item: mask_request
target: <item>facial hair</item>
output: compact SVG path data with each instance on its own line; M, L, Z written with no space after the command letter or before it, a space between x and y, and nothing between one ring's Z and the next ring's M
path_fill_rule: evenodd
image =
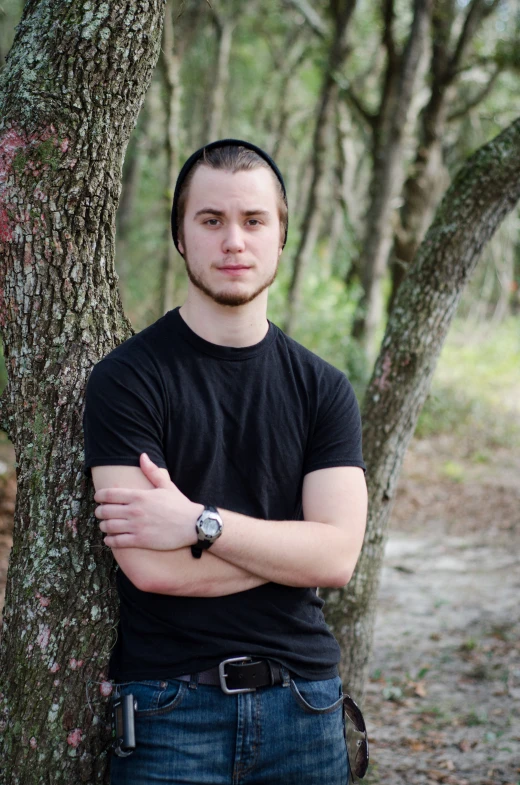
M185 252L184 260L188 277L192 284L215 302L221 305L233 307L244 305L252 301L274 282L278 271L278 261L272 276L261 284L251 293L246 293L242 294L238 293L220 292L212 290L193 269Z

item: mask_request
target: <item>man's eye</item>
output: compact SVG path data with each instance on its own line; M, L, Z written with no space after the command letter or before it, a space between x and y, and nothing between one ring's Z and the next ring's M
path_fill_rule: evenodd
M218 221L218 219L208 219L205 223L209 225L213 226L217 225Z
M250 219L249 222L250 225L259 225L259 223L260 223L258 219Z

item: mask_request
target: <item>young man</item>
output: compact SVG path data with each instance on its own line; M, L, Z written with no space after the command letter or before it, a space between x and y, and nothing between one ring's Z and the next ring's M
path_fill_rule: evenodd
M127 758L112 758L112 784L145 785L149 782L267 785L347 785L348 767L338 671L339 648L325 622L315 587L341 587L350 580L362 545L367 501L358 406L350 384L342 373L294 341L266 319L268 287L274 280L287 233L287 205L283 178L271 157L254 145L238 140L222 140L197 151L185 164L178 178L172 213L172 237L185 262L189 280L187 301L118 347L94 367L88 383L84 421L86 474L92 471L100 527L119 565L120 625L109 669L119 695L132 694L136 701L136 750Z

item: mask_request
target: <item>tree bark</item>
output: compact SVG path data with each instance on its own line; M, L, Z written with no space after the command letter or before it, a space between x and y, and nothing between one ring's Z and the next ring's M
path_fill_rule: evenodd
M179 169L179 151L181 135L181 109L182 85L180 77L181 59L180 54L174 42L174 29L171 5L167 5L163 33L162 62L165 87L167 175L165 202L165 225L167 229L166 245L161 270L160 310L161 315L172 309L176 303L176 280L181 270L180 258L171 239L170 222L170 214L176 180Z
M405 451L414 432L419 414L428 392L440 351L463 290L474 270L482 250L504 218L515 206L520 198L520 117L497 137L474 154L461 169L438 209L436 217L419 250L416 262L400 287L363 405L363 440L370 500L368 526L363 549L354 577L346 589L322 591L327 603L327 620L337 636L343 652L342 675L347 686L357 697L362 695L371 649L378 588L388 521Z
M391 219L394 208L394 199L401 189L404 176L404 155L403 146L418 69L428 31L431 14L432 0L414 0L414 15L408 39L402 56L396 54L392 31L393 3L387 4L391 9L390 16L386 20L385 35L387 39L388 63L380 109L374 124L373 161L372 175L369 190L369 205L365 225L365 233L358 266L361 270L363 293L360 311L354 326L354 336L360 340L370 358L375 356L375 337L382 320L384 312L382 285L392 238L392 228Z
M144 160L148 145L147 133L151 120L151 113L147 110L146 101L139 116L139 123L130 140L124 162L121 195L116 217L116 267L119 278L119 290L124 304L126 300L129 274L129 238L134 218L134 213Z
M211 142L221 138L226 94L229 78L229 68L233 33L236 22L217 15L215 10L215 22L218 32L218 51L215 77L213 81L211 112L207 135L207 143Z
M322 83L315 126L313 134L311 170L311 178L301 225L299 243L292 264L292 274L288 292L286 317L283 326L285 331L291 334L300 308L304 275L311 256L314 250L321 220L319 199L326 168L327 135L333 113L334 101L337 92L336 81L336 74L345 62L348 52L346 45L346 36L349 22L356 5L356 0L345 0L337 5L334 21L333 38Z
M82 475L83 445L81 416L85 383L93 364L132 333L121 305L114 268L115 215L120 193L122 159L159 54L163 9L162 0L111 1L97 5L80 0L28 0L0 81L0 326L5 343L8 385L0 401L0 420L16 451L18 488L0 656L0 753L5 781L14 785L107 782L108 735L106 723L107 658L114 639L116 608L111 555L104 549L93 511L92 486Z

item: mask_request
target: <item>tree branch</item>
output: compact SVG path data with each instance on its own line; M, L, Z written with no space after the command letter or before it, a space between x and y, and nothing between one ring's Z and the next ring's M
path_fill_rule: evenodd
M377 120L377 116L369 111L363 103L361 99L356 94L350 85L340 83L340 97L343 98L350 103L350 104L361 117L368 126L372 129L374 129Z
M497 66L495 70L491 75L486 85L469 101L462 107L456 110L449 115L447 119L450 122L461 118L483 101L490 93L499 75L502 71L501 67Z
M323 38L327 37L328 27L319 14L311 5L307 0L286 0L286 4L290 4L300 12L309 26L319 37Z
M449 63L446 76L448 81L452 81L460 65L468 46L475 34L483 19L491 14L496 8L501 0L494 0L491 4L487 6L484 0L472 0L469 7L462 29L453 54Z
M382 39L383 44L387 51L389 61L395 62L397 56L393 31L393 24L395 16L394 0L386 0L384 4L383 13L383 21L384 25Z

